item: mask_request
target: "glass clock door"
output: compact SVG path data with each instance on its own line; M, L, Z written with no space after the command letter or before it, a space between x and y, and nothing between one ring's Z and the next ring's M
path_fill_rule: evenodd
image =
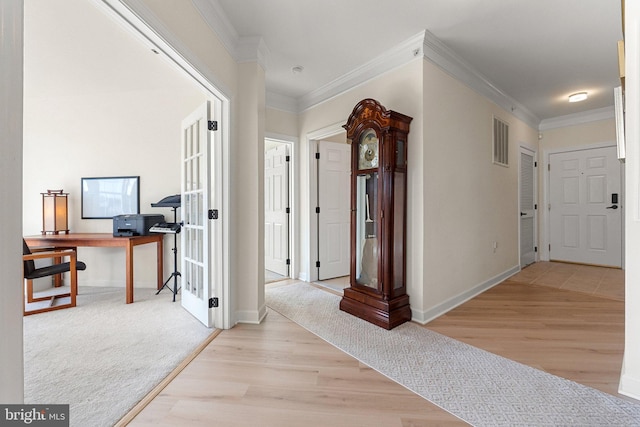
M356 280L357 284L378 290L378 269L379 249L377 208L378 202L378 172L374 172L366 174L357 175L356 211Z

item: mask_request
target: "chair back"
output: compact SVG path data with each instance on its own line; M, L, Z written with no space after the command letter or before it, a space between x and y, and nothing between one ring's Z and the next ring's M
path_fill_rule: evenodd
M24 260L23 263L24 272L24 276L27 277L35 270L35 264L34 260ZM31 253L30 249L29 248L24 239L23 240L23 255L30 255Z

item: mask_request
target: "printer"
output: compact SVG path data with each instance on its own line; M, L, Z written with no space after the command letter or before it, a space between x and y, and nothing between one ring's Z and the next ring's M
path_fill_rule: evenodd
M125 215L118 215L113 217L113 236L117 237L128 236L142 236L150 234L150 228L154 225L165 221L164 215L152 214L127 214Z

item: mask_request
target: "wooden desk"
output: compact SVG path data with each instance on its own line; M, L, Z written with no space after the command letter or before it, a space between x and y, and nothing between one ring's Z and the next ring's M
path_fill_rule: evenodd
M24 238L28 246L33 246L70 247L74 248L81 247L124 247L126 254L126 304L132 303L134 299L134 285L133 274L134 270L133 255L133 248L136 246L155 242L157 245L157 290L161 289L163 285L163 234L154 234L146 236L115 237L110 233L72 233L70 234L53 234L28 236Z

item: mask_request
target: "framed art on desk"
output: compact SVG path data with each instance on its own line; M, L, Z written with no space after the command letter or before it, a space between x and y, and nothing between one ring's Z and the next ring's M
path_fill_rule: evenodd
M140 176L124 176L122 177L89 177L81 178L81 215L82 219L110 219L114 216L128 214L140 214Z

